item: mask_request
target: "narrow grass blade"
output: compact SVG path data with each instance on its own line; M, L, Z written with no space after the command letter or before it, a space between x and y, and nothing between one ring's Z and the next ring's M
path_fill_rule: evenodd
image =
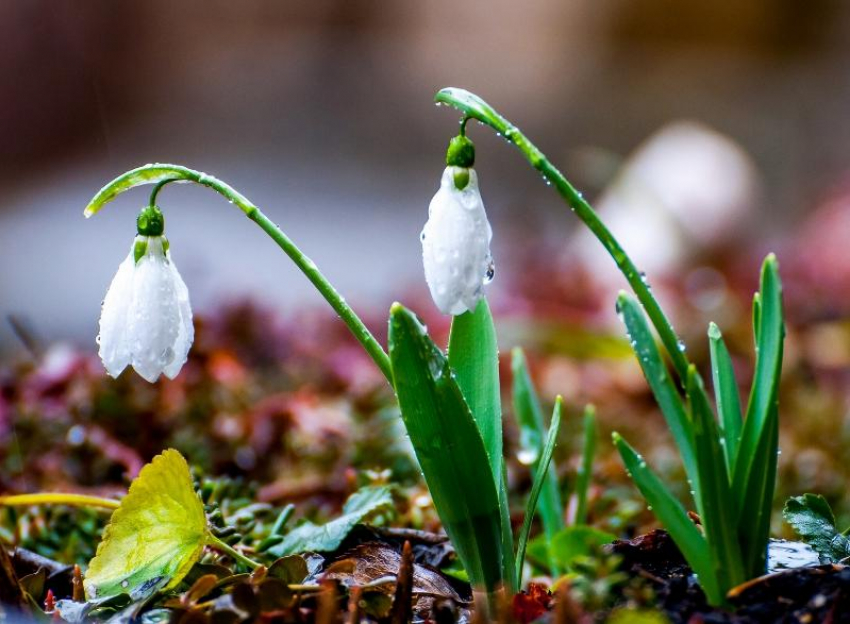
M575 488L577 501L576 514L574 524L579 525L586 524L588 512L588 492L591 479L596 445L596 417L594 405L587 405L584 410L583 423L583 443L581 463L578 471Z
M755 453L753 466L747 486L747 494L740 509L738 527L740 548L749 579L765 573L767 562L767 550L770 533L771 514L777 473L778 447L778 412L773 410Z
M760 290L754 306L754 323L756 338L756 368L735 465L733 491L739 513L739 525L740 541L748 559L746 563L751 573L760 573L764 561L773 491L775 486L778 439L778 389L782 360L784 332L781 286L776 258L769 254L762 267Z
M500 487L499 491L500 501L500 511L502 546L503 558L502 556L503 575L510 594L516 593L519 588L519 572L516 568L510 554L514 552L513 530L511 522L510 506L508 497L507 474L507 466L503 461Z
M730 492L730 481L716 423L703 384L694 365L690 365L687 380L687 393L691 410L697 464L700 475L700 489L696 501L714 566L714 575L723 594L733 587L747 580L742 561L736 526L737 514Z
M482 437L444 355L428 336L425 328L412 313L398 303L391 308L389 328L389 347L394 383L404 421L438 514L474 586L493 592L503 585L503 557L510 557L510 553L503 553L499 498Z
M722 603L724 596L717 583L707 542L698 529L689 518L684 508L663 483L648 467L644 459L618 434L614 433L611 438L617 448L629 473L656 516L671 536L692 569L698 575L700 584L712 604Z
M690 422L683 402L669 373L638 301L622 292L617 299L617 306L644 374L669 427L682 458L686 473L692 488L699 492L699 483Z
M448 350L448 361L480 432L489 459L494 481L497 485L501 484L503 453L502 419L499 374L498 349L495 329L487 300L482 298L474 311L454 317L451 328Z
M755 374L747 408L747 417L744 423L739 456L736 465L736 485L742 485L751 469L754 452L768 419L770 411L774 408L777 398L777 391L781 369L784 333L784 326L781 295L781 286L775 257L771 254L765 261L762 268L760 292L760 304L754 307L757 340L756 347L757 354Z
M541 469L541 460L546 432L542 410L536 390L530 376L525 355L521 349L517 348L512 351L513 395L513 405L520 429L520 450L522 462L531 464L532 479L536 480ZM544 532L550 541L564 526L563 513L564 509L555 465L550 464L545 470L545 477L538 507Z
M547 480L547 474L560 430L562 414L562 399L559 395L556 400L552 417L545 444L537 465L538 470L533 482L527 505L522 527L518 535L515 567L519 577L525 558L525 552L532 523L540 495Z
M730 355L723 338L720 330L716 324L710 323L708 331L713 385L723 443L723 448L728 474L732 474L735 465L742 427L742 415L737 384Z

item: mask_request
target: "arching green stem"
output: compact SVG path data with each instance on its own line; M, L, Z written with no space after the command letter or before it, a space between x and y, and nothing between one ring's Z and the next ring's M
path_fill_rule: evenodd
M151 201L156 201L156 195L164 185L173 182L190 182L211 188L241 210L277 243L322 295L347 326L392 385L392 374L387 354L362 321L320 271L312 260L308 257L288 238L284 232L243 195L227 184L212 176L185 167L168 164L150 164L129 171L118 177L101 189L90 202L84 213L88 218L120 194L137 186L156 183Z
M683 386L687 378L688 360L683 351L684 344L680 341L667 317L652 293L643 275L590 205L564 176L528 138L480 97L466 90L457 88L444 88L435 95L436 102L450 105L461 111L465 117L475 119L489 126L518 148L534 168L553 184L569 206L588 227L612 257L634 291L659 335L669 355Z
M249 558L222 540L208 533L207 538L207 544L211 547L225 553L237 561L245 565L253 570L259 568L260 564Z

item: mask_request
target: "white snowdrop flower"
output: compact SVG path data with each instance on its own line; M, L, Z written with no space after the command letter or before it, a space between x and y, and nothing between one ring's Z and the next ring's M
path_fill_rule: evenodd
M109 375L116 378L129 364L147 381L153 383L163 374L172 379L177 375L187 359L189 349L194 339L194 332L188 290L170 256L168 240L163 236L163 217L158 208L148 207L139 215L137 236L128 256L121 264L109 288L103 303L100 321L99 354Z
M479 300L484 295L484 286L492 280L494 273L494 265L490 251L492 230L488 221L478 186L477 174L474 169L454 166L449 166L444 170L440 188L430 203L428 220L421 234L425 275L433 300L443 314L459 315L469 311L474 311ZM458 189L458 183L464 186Z

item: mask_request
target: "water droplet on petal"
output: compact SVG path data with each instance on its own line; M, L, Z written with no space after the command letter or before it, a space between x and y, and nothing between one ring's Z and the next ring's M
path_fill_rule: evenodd
M495 273L495 265L493 260L491 259L488 264L485 272L483 280L483 284L489 284L494 279Z

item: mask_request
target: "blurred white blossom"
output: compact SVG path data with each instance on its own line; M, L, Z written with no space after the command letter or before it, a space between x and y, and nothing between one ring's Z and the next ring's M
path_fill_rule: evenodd
M609 227L638 266L652 276L676 272L689 259L727 244L747 229L747 224L758 198L759 178L755 165L747 153L732 139L702 124L689 121L677 121L663 127L649 138L627 159L619 173L595 203ZM604 282L612 282L612 288L621 288L619 272L589 231L581 230L570 248L592 268L596 278Z

